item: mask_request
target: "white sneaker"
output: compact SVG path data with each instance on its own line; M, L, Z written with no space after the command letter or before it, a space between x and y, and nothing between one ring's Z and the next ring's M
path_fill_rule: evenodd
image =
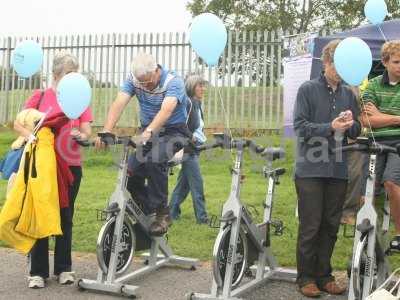
M34 289L44 288L45 286L45 282L44 278L43 278L39 276L29 276L28 279L28 287Z
M72 284L75 282L75 272L62 272L58 277L58 282L63 285L67 285Z

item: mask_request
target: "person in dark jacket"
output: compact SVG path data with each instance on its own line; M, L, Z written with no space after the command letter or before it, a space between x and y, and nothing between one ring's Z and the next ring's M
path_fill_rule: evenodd
M170 212L173 219L178 219L181 213L180 206L186 198L190 191L192 197L194 210L197 223L203 224L208 222L208 218L205 205L203 182L199 162L199 153L192 151L190 153L186 153L182 165L178 178L176 186L172 194L170 204ZM191 105L188 105L188 109L189 115L187 124L189 129L192 134L192 142L196 145L200 145L206 142L206 137L203 131L204 123L202 108L202 101L206 87L206 82L200 75L190 75L186 80L185 85L187 94L191 101Z
M297 138L297 147L295 173L295 185L298 198L299 225L297 245L297 282L302 294L309 297L318 297L324 291L330 294L342 294L346 289L337 284L332 274L331 258L336 241L346 192L348 176L347 157L346 152L337 152L333 153L328 149L346 145L348 137L354 139L360 134L361 126L358 120L360 113L356 98L348 86L344 85L335 68L333 59L336 48L340 41L336 40L329 43L323 50L321 59L324 66L324 72L319 78L305 82L298 90L294 113L294 127Z

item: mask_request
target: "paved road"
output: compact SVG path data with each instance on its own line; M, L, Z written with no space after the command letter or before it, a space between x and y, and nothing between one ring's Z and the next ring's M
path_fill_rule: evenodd
M68 299L78 300L83 299L124 299L121 298L78 291L77 286L59 286L53 278L48 280L46 289L34 290L27 288L26 278L28 269L26 257L23 256L10 249L0 248L0 299L55 299L59 300ZM129 284L141 286L137 293L137 298L143 300L166 300L185 299L185 293L192 291L203 293L209 292L211 281L211 271L208 263L203 263L201 267L194 271L177 268L164 268L154 273L145 276ZM307 299L298 294L295 284L280 282L270 282L265 285L250 292L242 297L245 299L258 300L294 300ZM95 256L91 254L74 253L74 266L78 277L95 279L97 270L97 262ZM319 299L328 300L343 300L347 298L343 296L336 297L325 295Z

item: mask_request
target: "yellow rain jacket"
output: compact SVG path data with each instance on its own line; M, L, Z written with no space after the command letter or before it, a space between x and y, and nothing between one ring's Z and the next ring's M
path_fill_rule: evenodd
M36 240L53 235L61 235L59 198L58 191L56 158L54 148L54 136L51 130L45 127L38 131L36 144L28 144L25 148L18 173L0 214L0 239L16 249L26 254L30 251Z

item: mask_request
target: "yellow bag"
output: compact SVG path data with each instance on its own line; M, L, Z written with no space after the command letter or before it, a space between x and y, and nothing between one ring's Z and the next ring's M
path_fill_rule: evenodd
M61 235L59 199L58 193L57 174L57 168L54 147L54 136L49 128L41 128L37 135L37 143L27 145L24 151L20 167L13 186L7 197L5 204L0 214L0 239L11 245L13 247L25 253L29 252L36 240L53 235Z

